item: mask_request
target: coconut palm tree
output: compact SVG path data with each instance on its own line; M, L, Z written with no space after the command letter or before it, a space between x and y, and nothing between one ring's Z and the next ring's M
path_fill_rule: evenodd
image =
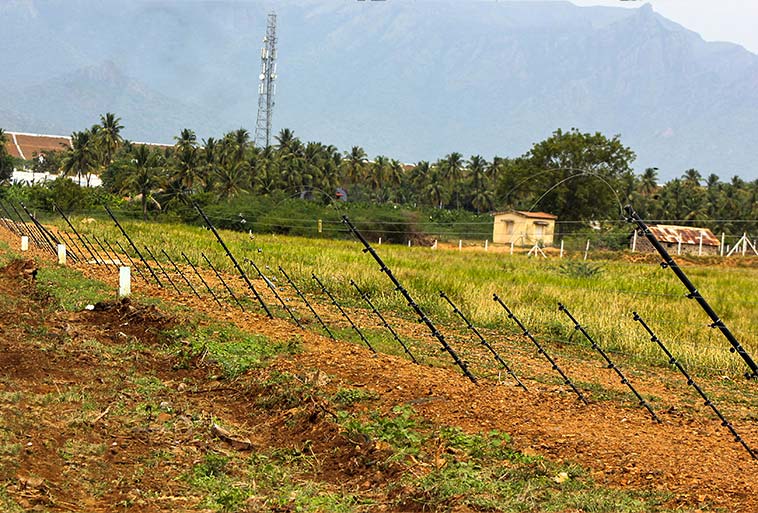
M62 171L64 176L77 175L79 184L81 187L82 175L87 176L87 182L89 185L89 176L97 164L94 140L90 131L86 130L81 132L74 132L71 137L71 148L67 150L62 160Z
M112 164L113 155L118 148L123 144L123 139L119 133L124 127L118 123L122 120L109 112L100 116L101 123L97 133L100 143L104 149L105 159L105 166Z
M125 182L123 191L134 193L140 197L141 204L143 215L143 219L147 221L147 206L149 201L161 207L152 195L162 185L161 166L161 159L160 155L152 151L145 145L140 145L133 148L131 164L133 168Z

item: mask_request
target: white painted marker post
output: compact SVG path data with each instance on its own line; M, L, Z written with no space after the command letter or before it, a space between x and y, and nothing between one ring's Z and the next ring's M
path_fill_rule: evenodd
M488 239L485 240L484 249L486 251L488 251Z
M724 255L725 236L725 234L723 231L722 234L720 248L720 256L723 257Z
M637 230L634 230L633 235L632 248L632 252L636 252L637 240Z
M459 240L459 251L462 251L462 240Z
M584 258L582 258L586 261L587 258L590 245L590 241L588 238L584 254Z
M22 236L21 239L21 251L28 251L29 247L29 241L28 236Z
M439 241L435 240L432 246L432 249L435 250L437 249L437 246L438 242Z
M510 244L510 255L512 256L514 252L514 240L512 240Z
M565 240L561 239L560 250L560 254L559 258L563 258L564 252L564 241Z
M66 263L66 248L64 244L58 244L57 246L57 250L58 264L63 265L67 264Z
M408 240L408 246L410 249L411 245L411 240Z
M130 267L123 266L119 268L119 297L123 297L131 295L130 271Z

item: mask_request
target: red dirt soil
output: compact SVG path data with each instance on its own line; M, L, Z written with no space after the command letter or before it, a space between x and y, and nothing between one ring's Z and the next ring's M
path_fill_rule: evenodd
M511 434L515 449L560 461L576 462L589 469L596 482L607 486L672 492L670 507L720 509L732 512L758 512L758 465L704 407L685 408L694 394L690 387L669 384L682 380L663 369L638 371L635 379L639 389L658 395L668 408L657 412L663 422L656 425L641 407L619 400L594 401L586 407L568 389L523 378L530 392L482 378L476 386L454 369L415 365L403 358L381 354L375 356L362 347L298 329L292 323L254 313L243 314L229 309L220 313L212 302L133 282L140 293L179 303L273 340L288 340L295 334L303 340L304 352L276 359L273 368L304 376L319 372L329 377L325 387L358 387L373 391L379 399L373 404L386 411L399 404L411 404L417 412L437 424L454 425L475 433L497 429ZM29 265L17 265L2 272L0 291L21 304L15 313L1 312L0 327L4 339L0 348L0 371L27 389L48 389L56 383L87 382L89 390L96 391L101 380L108 379L108 362L99 362L82 350L64 361L48 361L23 346L24 336L13 317L20 315L32 322L35 303L19 294L19 285L31 272ZM100 331L102 338L117 343L125 337L149 338L150 328L170 321L142 307L136 315L147 328L137 332L124 331L122 324L134 308L127 302L91 312L56 313L47 323L54 338L56 333ZM193 408L204 408L250 431L254 443L284 437L274 429L251 422L248 402L241 383L239 391L211 394ZM95 437L119 442L110 463L134 464L146 450L145 439L153 432L123 434L126 427L107 423L107 418L95 424ZM729 405L727 416L752 447L758 446L755 382L741 383L742 404ZM615 390L623 390L616 377L596 362L572 362L572 376ZM36 475L54 476L66 470L52 465L47 473L41 469L49 453L33 451L22 456L18 476L32 469ZM135 365L148 365L170 384L180 381L168 362L144 361L136 354ZM115 287L118 270L83 264L76 268ZM513 366L529 370L546 364L524 349L511 353ZM173 389L172 399L188 404L199 399ZM203 379L203 371L183 371L182 378ZM15 247L19 242L3 229L2 237ZM36 440L35 430L45 430L44 422L29 431L30 440ZM24 495L22 479L13 495ZM95 502L88 511L102 511ZM704 384L706 391L718 382ZM65 490L54 491L65 499ZM36 253L47 260L49 254Z

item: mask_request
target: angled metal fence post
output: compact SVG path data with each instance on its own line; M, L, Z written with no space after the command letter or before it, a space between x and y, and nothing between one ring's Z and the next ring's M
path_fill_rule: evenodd
M615 364L606 353L592 338L583 327L578 322L564 305L559 302L558 309L562 312L571 320L574 325L575 330L580 331L585 338L591 343L591 347L599 353L606 362L608 367L614 371L621 379L621 383L625 385L631 390L638 400L640 405L647 409L652 417L656 422L660 423L661 421L647 401L640 395L623 373Z
M53 203L54 208L61 216L77 237L86 250L88 251L93 260L95 260L96 264L97 260L95 256L91 250L86 244L79 233L62 210L57 204Z
M116 225L120 231L137 255L142 263L148 270L159 287L163 288L163 285L159 279L156 274L147 262L137 247L127 233L123 227L119 222L106 204L103 204L104 208Z
M196 297L201 298L201 297L186 276L163 248L160 249L163 254L173 266L175 270L185 282Z
M349 323L354 331L358 334L360 338L374 354L376 351L362 332L355 324L342 307L336 300L332 294L315 274L312 274L312 277L320 287L324 293L328 296L334 306L339 310L342 315Z
M115 243L123 254L127 257L132 267L136 270L140 277L144 280L146 284L150 284L149 280L145 276L129 254L123 247L117 239Z
M368 252L380 266L380 271L385 273L406 300L408 304L416 313L421 321L427 326L433 336L438 340L442 347L443 351L447 352L454 362L462 371L467 378L474 383L477 383L477 379L470 371L466 362L461 359L457 353L446 340L444 336L415 301L410 294L402 285L368 242L365 238L350 221L347 216L342 216L342 220L348 227L353 234L364 246L364 252Z
M226 289L230 295L243 312L245 312L245 309L229 286L216 268L204 253L201 253L201 256L214 272L216 276Z
M491 344L489 344L479 331L468 319L463 313L443 291L439 291L440 297L444 299L452 308L455 313L466 323L468 329L472 331L478 338L481 344L487 348L496 360L516 382L516 385L528 391L527 387L522 382Z
M244 280L248 287L252 292L266 314L270 318L274 317L260 295L249 279L247 275L239 264L234 256L223 240L213 224L205 213L196 202L192 201L194 207L202 217L209 228L215 236L217 240L224 250L243 280Z
M260 269L257 265L253 260L249 258L245 258L244 260L253 267L253 268L259 276L264 282L274 295L275 297L282 307L289 315L299 328L304 329L298 318L295 316L293 311L286 304L279 294L274 285L269 278L262 273Z
M163 267L152 252L147 245L144 245L144 248L163 274L167 279L172 287L174 288L176 292L180 295L182 294L181 290L179 289Z
M211 295L220 308L222 305L214 292L189 258L182 252L181 255L190 266L196 275Z
M710 407L721 421L722 425L728 429L734 437L736 441L744 447L753 459L758 459L758 455L751 449L745 441L706 395L704 391L700 388L678 360L673 355L637 312L633 312L633 317L635 321L639 322L651 337L651 341L656 343L659 347L666 355L668 359L668 363L675 366L683 374L687 381L687 384L694 388L704 401L704 405Z
M358 292L359 294L370 307L375 314L392 335L395 340L399 343L405 352L411 359L413 363L418 364L418 362L407 346L380 312L374 305L367 293L365 292L351 279L350 282Z
M551 365L552 369L559 373L565 384L569 386L578 397L585 405L589 404L585 397L581 392L558 365L554 359L550 355L534 337L520 320L510 309L497 294L493 294L493 300L499 304L506 312L508 317L515 322L522 331L523 335L529 339L537 348L539 354L543 355Z
M335 337L304 295L300 290L292 279L288 275L280 265L278 268L287 281L293 288L297 294L303 301L315 317L331 339L336 340Z
M670 268L688 291L687 297L696 301L712 321L711 328L718 328L731 345L730 351L735 352L741 357L749 368L749 372L744 375L749 379L758 379L758 366L755 362L697 289L659 241L631 205L627 205L625 209L629 217L629 221L635 223L663 259L662 268Z

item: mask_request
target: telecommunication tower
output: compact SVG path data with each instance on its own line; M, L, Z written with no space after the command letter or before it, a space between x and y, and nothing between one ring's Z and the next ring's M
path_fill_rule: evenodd
M263 46L261 52L261 71L259 77L259 97L257 119L255 134L255 142L257 146L267 148L270 144L271 138L273 109L274 103L276 71L276 14L272 11L268 16L266 34L263 40Z

